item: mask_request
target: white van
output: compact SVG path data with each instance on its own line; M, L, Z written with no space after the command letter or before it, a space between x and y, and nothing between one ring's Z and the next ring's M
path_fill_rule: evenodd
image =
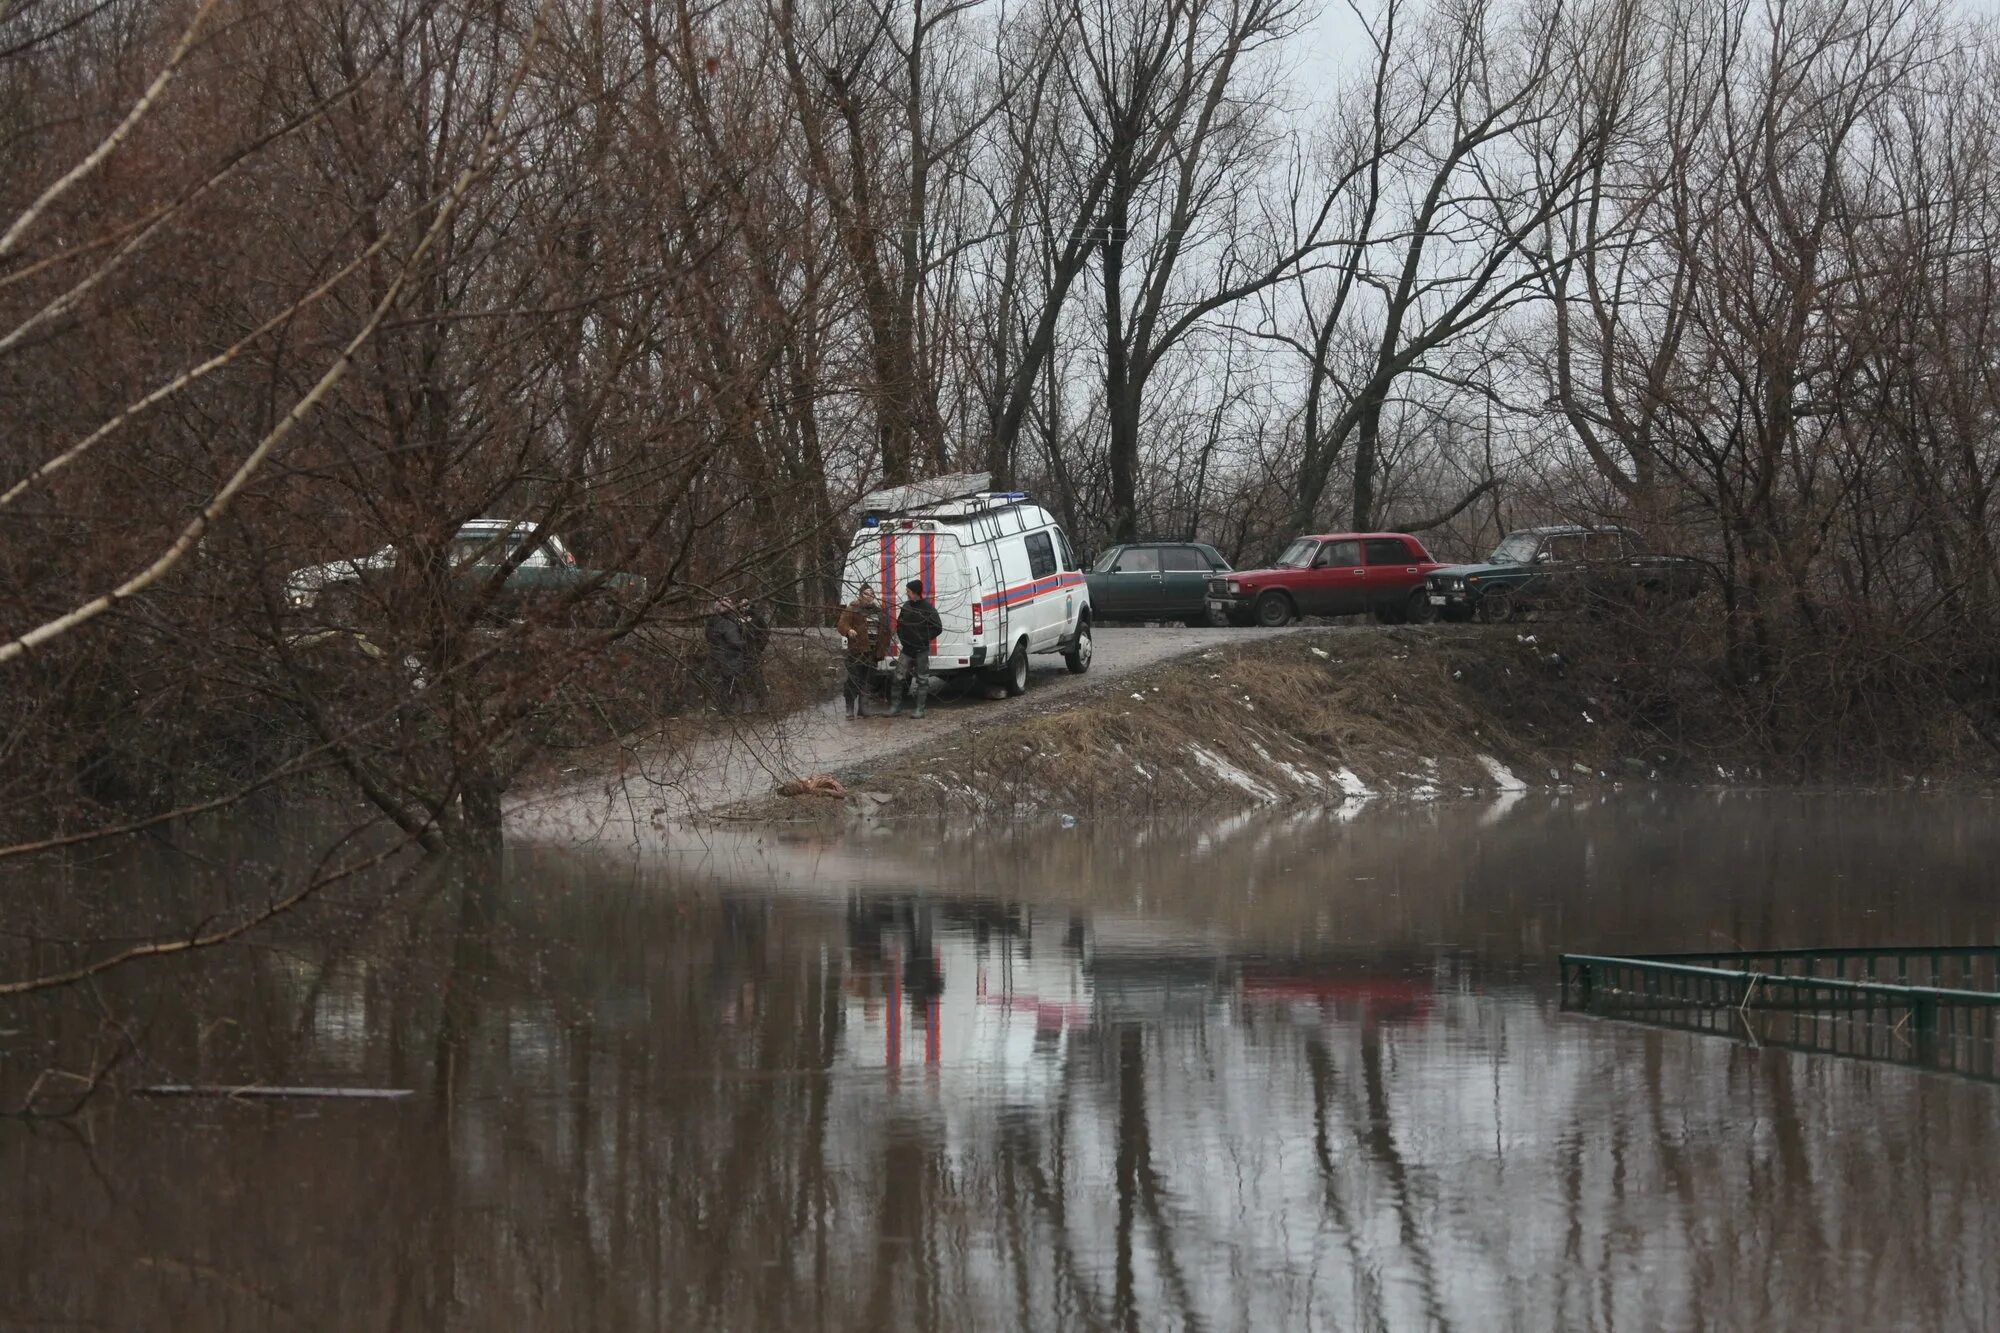
M915 487L870 496L863 525L855 534L842 579L842 601L852 601L862 583L872 584L891 615L890 651L897 652L893 617L908 581L920 578L943 623L944 633L931 643L930 668L933 676L982 676L1018 697L1028 689L1030 653L1061 654L1072 674L1088 671L1092 655L1091 612L1087 583L1068 539L1052 516L1023 493L980 491L940 500L908 495ZM893 668L893 655L876 663L881 671Z

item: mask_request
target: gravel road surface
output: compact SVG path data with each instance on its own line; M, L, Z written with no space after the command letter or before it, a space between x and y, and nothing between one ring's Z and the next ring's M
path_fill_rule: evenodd
M1023 707L1040 707L1172 658L1209 648L1290 633L1290 629L1105 627L1095 630L1094 661L1085 676L1070 675L1059 657L1035 657L1029 692L1021 699L992 699L977 695L931 702L925 719L878 716L849 721L839 697L779 719L748 718L734 737L705 740L681 752L640 742L628 749L617 771L597 773L520 797L509 810L509 835L532 842L659 842L662 831L762 795L791 778L863 767L998 720Z

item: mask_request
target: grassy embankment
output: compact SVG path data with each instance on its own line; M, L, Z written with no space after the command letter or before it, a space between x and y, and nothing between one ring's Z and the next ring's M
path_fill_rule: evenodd
M773 798L743 813L763 817L1062 811L1085 817L1221 813L1262 804L1335 801L1362 795L1429 797L1508 787L1904 782L1914 775L1988 778L1996 757L1969 732L1912 739L1930 758L1913 766L1909 754L1879 753L1809 759L1747 742L1737 705L1721 682L1681 662L1609 647L1587 627L1542 624L1517 627L1330 628L1203 651L1040 708L995 708L957 738L866 771L842 774L848 798Z

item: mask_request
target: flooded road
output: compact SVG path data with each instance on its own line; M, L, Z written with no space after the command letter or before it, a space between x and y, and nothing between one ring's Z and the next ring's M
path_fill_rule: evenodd
M1556 952L2000 941L2000 806L1973 798L1638 796L1270 815L1186 830L1043 826L732 838L645 859L541 848L447 879L327 945L301 929L202 965L0 1010L0 1089L84 1049L110 1012L144 1033L120 1080L408 1087L407 1102L238 1104L102 1095L72 1122L0 1126L0 1328L933 1329L2000 1328L2000 1085L1563 1013Z

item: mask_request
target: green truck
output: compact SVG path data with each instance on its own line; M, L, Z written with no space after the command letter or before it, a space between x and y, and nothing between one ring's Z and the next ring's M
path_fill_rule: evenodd
M1505 622L1530 611L1580 606L1643 603L1653 598L1693 596L1703 585L1705 566L1687 557L1650 553L1636 533L1616 526L1557 525L1518 530L1507 535L1483 563L1442 566L1427 573L1426 592L1431 609L1444 620Z

